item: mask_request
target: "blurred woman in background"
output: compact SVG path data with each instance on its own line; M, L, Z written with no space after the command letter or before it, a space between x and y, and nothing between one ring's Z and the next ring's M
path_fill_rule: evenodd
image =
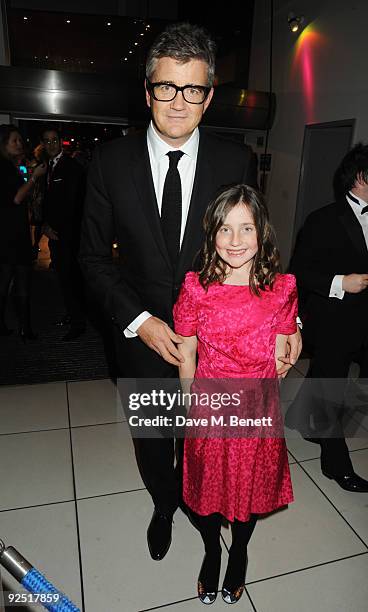
M0 234L0 336L6 336L13 332L7 328L5 321L7 298L11 281L14 283L13 290L14 300L19 326L19 333L23 342L37 338L32 332L30 316L30 299L32 248L27 201L40 177L46 173L47 165L43 163L35 167L29 181L25 182L17 167L24 154L23 140L16 126L2 124L0 128L0 209L1 213Z

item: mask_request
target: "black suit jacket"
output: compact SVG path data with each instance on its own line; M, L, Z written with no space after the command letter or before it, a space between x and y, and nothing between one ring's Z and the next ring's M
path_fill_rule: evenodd
M364 342L367 335L368 289L358 294L346 293L342 300L329 297L331 285L335 274L368 273L368 251L361 226L345 197L336 202L313 212L307 219L299 235L291 262L290 271L295 274L301 298L301 311L304 322L304 332L306 339L313 347L330 342L332 347L353 348Z
M85 197L86 177L85 172L80 164L64 153L61 157L48 181L45 192L44 207L44 220L51 228L57 232L61 240L78 244L79 242L83 205Z
M179 259L176 269L172 268L162 233L149 158L146 133L133 135L107 143L96 150L89 173L81 242L80 261L88 284L107 313L120 330L120 339L123 352L120 356L126 375L139 376L164 375L168 365L139 339L125 339L122 332L142 311L147 311L172 325L172 308L186 272L193 268L193 260L203 241L202 219L207 206L220 187L234 183L245 183L256 186L254 158L250 148L201 131L195 176L189 211ZM116 237L119 245L120 263L114 266L111 253L111 244Z

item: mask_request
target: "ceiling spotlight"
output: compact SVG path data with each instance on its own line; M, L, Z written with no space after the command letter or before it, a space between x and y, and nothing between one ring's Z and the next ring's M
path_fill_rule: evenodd
M290 30L294 33L296 33L300 31L303 23L304 23L304 16L297 16L292 13L290 13L288 17L288 22Z
M94 64L94 61L90 61L90 64Z
M134 52L131 50L129 50L129 54L132 54Z
M137 46L138 44L138 42L135 42L134 45Z
M113 24L111 22L107 22L107 26L111 26Z
M144 33L140 33L140 36L144 36Z
M125 56L124 61L127 61L128 59L128 57L126 57Z
M95 136L94 141L98 141L99 140L97 136L96 138Z
M70 24L71 22L70 18L69 20L68 18L66 21L67 24Z
M25 16L23 18L25 21L29 19L27 18L29 17Z

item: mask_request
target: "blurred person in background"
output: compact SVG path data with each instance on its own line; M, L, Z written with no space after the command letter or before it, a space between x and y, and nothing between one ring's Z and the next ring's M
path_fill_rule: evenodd
M31 327L30 304L32 246L29 221L28 206L29 199L41 177L45 175L48 166L43 163L35 167L29 181L25 182L17 166L24 155L24 147L23 140L16 126L2 124L0 128L0 173L1 195L0 201L1 213L0 236L0 336L6 336L13 332L6 327L5 319L7 299L12 279L14 284L13 289L14 300L19 327L19 334L23 341L36 339Z
M70 325L70 330L63 336L63 341L73 341L85 331L85 314L83 290L83 282L77 257L80 239L82 213L85 194L85 185L86 179L85 172L82 166L63 151L61 137L57 130L53 127L44 129L41 135L41 140L49 159L44 202L44 219L43 232L49 239L49 248L54 268L58 278L66 311L64 317L55 323L60 326Z
M32 195L30 207L31 211L31 224L34 228L33 237L33 243L32 250L33 260L37 260L38 254L40 250L39 245L42 236L43 216L43 208L46 185L46 175L39 181L38 180ZM33 170L38 165L43 163L48 164L48 157L42 144L40 144L33 150L33 159L30 166Z

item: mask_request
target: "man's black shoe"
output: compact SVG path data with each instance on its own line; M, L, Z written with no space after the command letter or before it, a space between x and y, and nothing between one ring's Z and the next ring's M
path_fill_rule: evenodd
M84 333L86 329L85 326L75 327L72 326L65 336L63 336L62 340L66 342L71 341L76 339Z
M161 560L164 558L170 547L172 536L172 515L161 514L160 512L155 509L147 532L147 539L149 551L153 560Z
M368 481L362 478L353 472L353 473L341 476L334 476L322 470L323 475L330 479L335 480L336 483L343 489L350 492L368 492Z

